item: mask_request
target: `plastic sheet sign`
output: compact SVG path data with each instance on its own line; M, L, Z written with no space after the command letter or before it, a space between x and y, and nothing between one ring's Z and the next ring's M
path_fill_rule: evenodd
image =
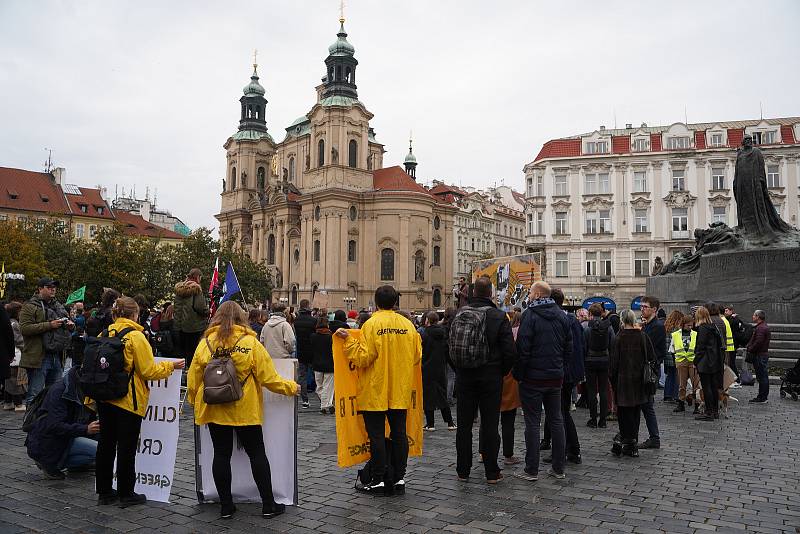
M297 397L290 397L273 393L264 388L263 393L264 420L262 426L262 431L266 453L270 464L273 493L276 502L287 505L293 505L298 503L297 466ZM199 503L219 501L219 496L214 482L212 470L213 456L213 447L207 425L195 426L195 454L196 488ZM249 458L243 449L235 445L231 461L232 484L231 491L234 503L262 502L252 474ZM285 379L296 380L297 372L297 359L273 359L277 373Z
M134 492L145 495L149 501L169 502L174 472L179 431L179 417L181 370L175 370L172 375L165 379L147 382L150 389L149 401L142 424L136 454L136 481ZM156 362L173 360L164 358L155 358ZM116 476L113 484L116 489Z
M333 335L334 382L336 417L337 449L337 459L339 467L348 467L365 462L370 458L369 440L364 425L362 416L358 414L357 399L359 372L344 355L344 340ZM409 443L409 456L421 456L423 452L423 423L422 378L421 365L417 364L414 370L412 388L412 403L407 415L406 430ZM361 338L361 330L348 330L351 336ZM386 427L386 437L390 436L388 421Z

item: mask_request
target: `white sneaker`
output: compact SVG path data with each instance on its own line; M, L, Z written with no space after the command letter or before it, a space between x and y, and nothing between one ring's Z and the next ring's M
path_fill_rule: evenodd
M742 385L738 383L735 382L729 386L729 389L738 389L742 388Z
M9 403L5 402L3 403L2 404L2 409L8 411L14 410L15 408L14 404L13 403Z
M550 469L547 474L551 477L558 479L565 479L565 474L563 473L558 473L556 472L552 469Z
M424 426L423 429L425 431L431 432L436 430L435 427L431 426Z
M26 412L27 408L26 409L26 405L22 404L18 406L16 406L13 408L15 412Z

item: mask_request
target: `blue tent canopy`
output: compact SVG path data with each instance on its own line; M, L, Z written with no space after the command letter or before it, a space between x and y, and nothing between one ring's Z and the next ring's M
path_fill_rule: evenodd
M641 301L643 298L643 296L637 296L632 300L631 305L631 310L635 311L639 311L641 307Z
M605 310L616 310L616 303L612 299L605 297L589 297L584 300L581 307L588 309L591 305L595 303L599 303L603 304Z

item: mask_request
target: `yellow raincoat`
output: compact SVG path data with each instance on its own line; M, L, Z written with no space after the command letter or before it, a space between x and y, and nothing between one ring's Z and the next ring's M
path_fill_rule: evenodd
M291 396L296 394L298 386L294 381L283 379L276 371L270 356L251 329L235 325L233 339L225 340L224 346L228 347L245 334L238 342L232 356L243 391L242 398L234 402L222 404L206 404L203 399L203 383L204 371L211 358L208 343L215 351L220 345L217 336L218 327L212 327L206 333L209 343L203 338L196 349L188 375L187 383L188 389L187 398L194 408L195 422L199 425L211 423L230 426L240 426L263 425L263 386L275 393Z
M422 354L421 339L414 326L409 320L391 310L379 310L361 327L362 338L348 337L345 341L344 352L349 361L362 370L359 377L357 402L359 411L386 411L390 409L407 409L411 407L411 394L413 382L413 367L420 362Z
M142 332L143 327L134 321L126 318L119 318L108 328L109 336L114 336L125 328L134 328L134 330L125 335L124 342L125 371L129 374L135 364L135 370L133 380L133 387L129 387L127 395L121 398L107 401L103 401L140 416L144 417L149 399L149 388L145 382L163 379L169 377L174 370L174 364L169 361L155 362L151 346ZM133 392L135 388L137 406L134 410L133 399Z

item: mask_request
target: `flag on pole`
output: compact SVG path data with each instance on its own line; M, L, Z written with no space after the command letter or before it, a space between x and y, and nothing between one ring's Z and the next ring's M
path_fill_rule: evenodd
M209 288L210 310L210 316L214 316L216 309L216 303L214 295L214 291L218 283L219 279L219 257L217 257L212 275L210 284Z
M86 285L76 290L69 295L67 299L65 304L68 305L77 302L84 301L85 297Z
M223 287L224 295L220 300L220 304L230 299L237 293L241 291L238 280L233 267L232 262L228 262L227 270Z

